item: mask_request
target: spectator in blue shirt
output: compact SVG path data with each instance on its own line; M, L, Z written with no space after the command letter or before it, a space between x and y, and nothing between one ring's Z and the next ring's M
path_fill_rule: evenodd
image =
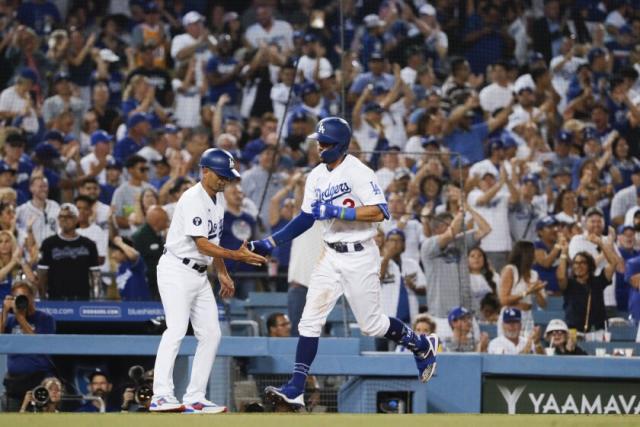
M210 58L206 66L207 77L209 82L209 102L215 104L220 96L223 94L229 95L231 105L237 105L239 100L238 97L239 92L236 82L243 64L236 59L233 55L231 35L227 34L222 34L218 39L217 55Z
M377 14L371 14L364 17L364 21L365 31L359 40L360 48L359 56L361 64L365 66L365 71L369 71L370 64L369 63L373 53L377 53L382 51L384 43L383 36L385 23Z
M354 81L349 91L348 97L348 101L354 103L363 91L368 85L384 87L387 90L391 90L395 81L394 76L385 72L385 61L383 53L379 51L377 51L370 54L368 63L369 71L358 75Z
M3 309L0 319L0 334L21 334L25 335L44 334L54 334L56 329L54 318L42 311L36 309L34 300L35 292L31 285L25 281L18 281L13 284L11 295L6 296L3 302ZM26 392L38 385L44 378L53 375L55 368L49 356L32 354L9 354L7 358L7 373L4 380L6 397L5 410L17 411L20 407Z
M22 24L32 28L36 31L39 36L47 35L52 32L55 27L59 25L62 21L59 11L55 4L53 2L46 0L34 0L27 2L23 2L18 9L17 16L18 21Z
M634 249L636 242L636 233L632 225L620 225L617 230L617 239L616 246L618 251L625 262L640 255L640 251ZM630 311L630 297L633 293L632 292L633 287L631 283L626 280L624 271L616 270L615 288L616 304L617 309L623 312Z
M485 121L476 124L472 124L475 116L474 110L479 107L479 101L477 95L470 95L461 107L460 106L453 110L446 125L444 143L450 151L462 154L473 163L475 163L484 159L484 142L487 138L489 134L504 126L507 122L508 118L512 111L512 106L502 109L499 113Z
M556 276L556 272L558 265L558 258L561 252L561 247L558 242L557 220L552 216L547 216L537 221L535 228L539 239L534 242L535 252L535 262L533 268L538 274L541 281L546 283L546 292L552 295L561 295ZM566 241L563 235L559 238Z
M104 184L100 184L100 194L98 200L103 203L110 206L114 192L121 183L121 178L123 166L122 162L115 159L108 160L106 167L106 180Z
M116 265L118 266L116 274L116 282L120 296L122 300L139 300L146 301L151 300L149 288L146 279L146 267L144 262L138 251L133 247L133 243L129 240L126 240L117 235L112 241L110 254Z
M135 75L130 80L122 96L122 116L128 119L139 113L146 114L149 122L152 128L157 128L167 121L167 116L162 107L156 99L156 89L149 78L143 75Z
M14 189L19 190L29 195L29 182L31 174L33 170L33 163L27 154L25 154L25 148L27 141L23 134L19 132L14 132L7 135L4 146L4 153L3 160L12 169L16 170L17 174Z
M230 249L236 249L240 247L244 241L249 241L255 236L257 223L255 217L248 213L244 206L244 194L240 185L236 183L227 185L224 192L226 207L223 222L223 231L220 238L220 246ZM235 297L239 299L247 299L249 292L256 290L256 281L252 278L239 278L235 280L236 292ZM239 272L250 272L255 271L255 267L245 263L229 260L225 260L225 264L228 271L232 274Z
M465 55L469 62L473 73L478 74L482 74L486 72L488 66L494 63L503 57L503 51L509 44L513 44L513 41L509 35L507 29L503 23L500 11L497 5L490 3L484 7L480 14L476 13L467 18L464 33L465 35L463 40L466 46Z
M149 117L144 113L139 112L129 116L127 123L127 135L116 143L113 153L115 159L122 162L132 155L137 153L142 148L146 145L146 136L150 133L151 127Z

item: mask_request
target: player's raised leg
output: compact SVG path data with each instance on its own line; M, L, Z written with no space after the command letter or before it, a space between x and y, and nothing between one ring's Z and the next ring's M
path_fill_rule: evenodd
M169 265L174 261L167 257L162 257L158 266L158 287L164 309L167 328L162 335L154 367L154 394L150 408L151 412L169 412L182 411L186 408L177 400L174 395L173 370L176 357L188 327L191 304L195 296L196 288L181 271Z
M340 258L340 272L344 280L344 292L363 335L384 337L413 351L420 379L423 382L429 381L435 370L438 339L435 334L427 335L418 335L408 326L398 319L389 317L383 314L380 301L380 283L379 274L380 258L378 249L374 242L370 241L363 243L363 250L349 254L339 254L335 256Z
M268 399L274 401L282 401L296 408L305 407L304 396L305 383L312 363L316 356L320 334L328 316L342 293L339 273L331 266L330 254L325 252L311 276L311 285L308 291L304 310L299 325L299 337L297 345L295 363L292 377L289 382L279 387L270 386L265 389L265 393Z
M221 338L221 332L219 323L217 306L211 286L205 274L202 282L202 286L191 306L191 322L195 336L198 342L193 361L190 381L185 394L182 400L185 405L185 413L217 413L226 412L227 408L213 403L205 398L206 389Z

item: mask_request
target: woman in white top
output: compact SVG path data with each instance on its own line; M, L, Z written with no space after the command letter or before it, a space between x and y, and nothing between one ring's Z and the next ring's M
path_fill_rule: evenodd
M490 293L497 294L498 285L500 281L500 276L494 271L489 262L484 251L479 247L475 247L470 250L468 256L468 262L470 277L470 284L472 300L472 308L475 313L479 313L481 302L486 295Z
M522 311L522 325L525 337L532 331L534 324L531 310L533 305L533 295L539 307L546 307L545 283L539 280L537 272L532 269L535 249L533 243L529 241L518 241L514 245L508 259L508 264L502 269L500 281L499 296L501 305L505 307L515 307Z

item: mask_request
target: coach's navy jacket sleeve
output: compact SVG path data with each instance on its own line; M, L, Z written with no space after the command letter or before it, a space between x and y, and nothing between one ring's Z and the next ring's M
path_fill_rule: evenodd
M315 220L312 214L310 214L302 211L284 227L280 230L272 235L272 237L277 246L292 240L306 231L312 226Z

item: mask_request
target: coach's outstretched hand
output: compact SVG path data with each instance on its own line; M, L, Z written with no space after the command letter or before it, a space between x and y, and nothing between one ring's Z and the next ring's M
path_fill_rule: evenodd
M237 256L236 260L249 264L259 266L266 263L268 261L264 257L258 254L251 251L248 246L247 241L244 241L240 248L236 250Z
M251 251L264 256L270 255L274 249L274 245L272 243L269 238L266 238L261 240L252 241L248 243L248 247Z

